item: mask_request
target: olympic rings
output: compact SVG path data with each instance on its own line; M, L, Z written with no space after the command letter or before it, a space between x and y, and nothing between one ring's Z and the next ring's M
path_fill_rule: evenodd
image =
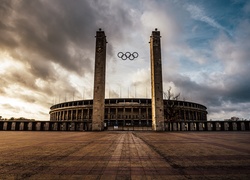
M116 55L123 60L128 60L126 59L133 60L139 56L140 55L136 52L130 53L131 52L122 53L124 52L120 52Z

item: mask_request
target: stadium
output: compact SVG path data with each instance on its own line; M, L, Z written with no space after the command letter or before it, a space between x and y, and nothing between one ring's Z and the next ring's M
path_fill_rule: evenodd
M105 99L106 51L106 46L107 42L105 32L100 29L96 33L95 67L94 80L93 99L76 101L65 102L54 105L50 108L50 121L58 122L59 121L77 122L82 121L85 130L101 131L110 127L114 129L130 130L130 128L148 128L157 131L165 131L165 122L176 121L180 121L184 122L189 121L207 121L207 114L206 107L200 104L184 101L178 101L178 99L171 100L170 96L168 96L167 100L163 98L162 63L161 54L160 32L156 29L152 33L150 37L150 45L151 81L151 99L145 98L127 98ZM132 60L140 55L136 52L119 52L117 56L123 60L129 59Z
M104 128L109 129L115 128L118 130L131 130L135 128L140 129L146 129L150 130L152 127L152 108L151 99L145 98L117 98L115 99L105 99ZM53 105L50 109L50 121L64 121L84 122L84 129L87 130L91 129L92 116L93 112L93 100L80 100L74 101L65 102ZM186 122L191 121L207 121L207 108L203 105L197 103L185 101L172 100L168 100L164 99L164 122L173 121L182 121Z

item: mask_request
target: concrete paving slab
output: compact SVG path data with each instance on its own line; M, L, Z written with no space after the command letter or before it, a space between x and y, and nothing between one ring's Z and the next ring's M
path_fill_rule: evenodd
M1 131L0 150L0 179L100 179L104 180L109 179L193 179L250 179L250 132L167 132L161 133L151 132L129 131L81 132L23 132Z

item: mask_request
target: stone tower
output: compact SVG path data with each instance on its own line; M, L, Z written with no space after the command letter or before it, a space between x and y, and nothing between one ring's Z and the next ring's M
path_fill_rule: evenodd
M105 82L106 62L106 43L107 43L106 39L105 32L100 29L96 33L96 43L95 58L95 62L94 83L94 92L93 105L92 126L92 130L95 131L100 131L104 129L104 119L105 99Z
M164 112L163 95L162 74L161 52L161 45L160 41L161 35L160 37L160 32L155 29L155 31L152 31L152 35L150 37L150 49L151 69L151 83L152 103L152 129L155 131L163 131L164 129Z

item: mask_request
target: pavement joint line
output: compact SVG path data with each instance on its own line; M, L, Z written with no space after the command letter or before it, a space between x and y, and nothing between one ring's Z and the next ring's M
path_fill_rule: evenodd
M190 178L191 180L191 177L183 170L186 168L175 163L169 158L167 157L154 146L147 141L143 138L141 137L137 134L133 132L134 135L146 144L154 151L162 157L166 162L168 164L174 169L178 171L180 174L181 175L185 175L183 176L189 179Z

